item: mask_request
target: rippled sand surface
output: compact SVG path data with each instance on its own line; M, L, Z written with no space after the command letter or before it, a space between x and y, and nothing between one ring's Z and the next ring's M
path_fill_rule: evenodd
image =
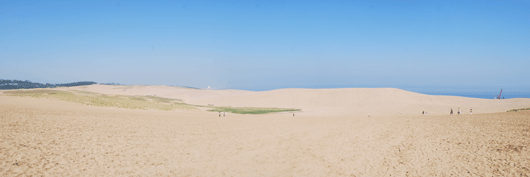
M199 112L152 111L95 107L53 100L0 96L0 176L34 175L55 176L136 176L297 176L450 176L530 176L530 152L528 148L530 141L530 111L452 116L334 116L330 117L294 116L287 114L261 115L229 115L219 118L217 113Z

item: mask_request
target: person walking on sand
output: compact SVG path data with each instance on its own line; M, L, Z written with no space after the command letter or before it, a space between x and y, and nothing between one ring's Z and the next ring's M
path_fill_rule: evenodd
M223 117L225 117L225 112L223 112Z
M219 117L221 117L221 114L219 110Z
M470 112L471 115L473 110L473 109L471 107Z
M461 111L459 107L458 110L458 115L460 115Z
M451 108L450 115L453 115L453 110Z
M424 112L423 110L422 115L425 115L425 111Z

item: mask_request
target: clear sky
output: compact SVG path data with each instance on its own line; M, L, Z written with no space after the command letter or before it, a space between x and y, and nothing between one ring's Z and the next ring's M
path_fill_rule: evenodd
M12 1L0 1L0 78L26 80L38 82L62 83L79 81L114 82L125 84L147 84L226 88L339 87L464 86L479 87L528 87L530 83L530 1L390 1L300 0L256 1L241 0L156 2L145 1Z

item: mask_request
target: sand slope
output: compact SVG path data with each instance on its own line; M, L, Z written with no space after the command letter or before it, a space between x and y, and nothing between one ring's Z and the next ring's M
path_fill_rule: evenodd
M473 108L474 113L485 113L504 112L511 109L530 107L530 99L526 98L509 99L503 100L468 98L464 97L448 96L435 96L416 93L393 88L355 88L333 89L282 89L269 91L257 92L237 90L204 90L162 86L120 86L92 85L90 86L81 87L61 88L64 90L81 90L109 94L136 95L154 95L171 98L182 99L187 103L204 105L213 104L217 106L252 107L265 107L298 108L303 109L300 115L323 116L354 115L399 115L400 111L402 115L417 115L426 110L431 115L448 115L451 108L456 113L459 106L464 114L469 114L469 110Z
M46 99L0 96L0 176L148 176L530 176L530 153L528 146L530 142L530 112L482 114L451 116L408 116L404 115L382 116L298 116L294 117L280 114L268 115L229 115L219 119L216 113L202 112L191 113L167 111L137 110L97 107ZM213 92L214 96L224 92ZM447 98L426 98L443 100ZM338 104L332 102L323 104Z

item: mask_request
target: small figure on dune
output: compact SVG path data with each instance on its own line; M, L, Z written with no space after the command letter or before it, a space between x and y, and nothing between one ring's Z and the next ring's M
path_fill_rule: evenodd
M425 115L425 111L424 112L423 110L422 115Z
M293 112L293 117L295 117L295 114Z
M225 112L223 112L223 117L225 117Z
M473 110L473 109L471 107L470 112L471 115Z
M451 108L450 115L453 115L453 110Z
M461 111L459 107L458 110L458 115L460 115Z
M219 110L219 117L221 117L221 114Z

